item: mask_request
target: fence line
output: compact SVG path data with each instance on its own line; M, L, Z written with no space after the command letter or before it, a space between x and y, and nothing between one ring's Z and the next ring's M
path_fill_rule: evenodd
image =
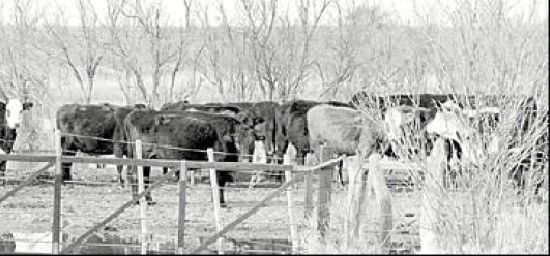
M0 160L40 162L57 162L56 167L60 167L61 163L67 162L80 163L95 163L118 164L146 166L153 166L172 167L173 169L165 176L146 189L141 190L137 200L134 199L127 202L119 208L116 212L109 216L77 239L76 242L63 250L65 252L70 251L80 244L92 233L100 227L111 221L119 215L134 202L138 200L153 189L160 186L170 175L174 174L177 169L184 170L181 168L199 168L203 169L212 168L218 171L245 171L252 172L260 170L267 171L285 171L285 176L289 177L292 172L302 175L311 175L320 171L327 172L334 165L345 159L344 156L321 163L314 166L297 166L287 164L279 165L256 163L213 162L178 160L136 159L103 158L91 157L85 157L63 156L60 151L55 155L0 155ZM223 234L239 223L232 222L223 229L218 229L218 233L211 237L215 240L214 236L223 237ZM252 210L236 221L243 221L266 203L263 201L254 206ZM60 244L59 235L53 235L52 252L59 252L59 246ZM281 186L278 190L266 197L266 201L276 196L281 192L287 190ZM61 229L54 226L59 226L61 215L60 211L54 210L54 221L57 215L59 219L58 224L53 224L53 229ZM323 222L323 214L319 214L320 219L316 228L327 229ZM181 242L177 246L178 251L183 251L183 232L177 238L181 237ZM59 186L59 193L61 182L57 182L57 178L61 176L60 168L56 172L56 180L54 185ZM327 200L317 200L317 207L331 202ZM306 187L306 194L312 194L313 186ZM61 201L57 202L54 194L54 207L60 207ZM185 193L180 193L180 202L186 202L184 197ZM292 237L293 242L292 246L294 253L298 250ZM205 249L208 245L205 243L195 250ZM412 166L410 164L398 163L403 168ZM147 236L143 236L142 242L145 243L149 241ZM298 224L293 224L291 218L291 232ZM320 192L327 187L322 186L316 189ZM150 219L143 215L138 219L143 220ZM142 252L146 252L147 244L144 244ZM294 184L297 177L293 177L290 181ZM288 207L289 213L293 207L290 203ZM181 211L180 214L183 212L183 221L185 218L185 211ZM210 181L216 181L215 176ZM324 205L323 208L328 208L328 205ZM327 197L330 198L330 191Z
M144 145L151 145L156 147L160 147L160 148L173 150L190 152L207 153L207 150L198 149L194 149L175 147L171 145L162 144L156 143L140 142ZM63 135L70 136L78 137L111 142L116 143L132 144L136 144L136 142L132 141L120 140L110 139L94 136L74 134L75 133L62 133ZM252 154L228 153L224 152L215 152L215 154L222 155L234 155L241 156L251 157L255 156ZM277 157L267 157L266 158L271 160L280 159ZM79 152L77 151L70 151L73 152Z
M163 182L178 169L177 166L184 166L188 168L211 168L211 170L226 171L255 171L259 170L268 171L280 171L304 173L335 164L344 158L341 158L317 165L312 167L306 166L278 165L255 163L237 163L190 161L135 159L118 159L90 157L82 157L62 156L60 150L59 139L57 139L57 155L1 155L0 160L35 162L56 162L56 168L53 212L54 220L52 224L52 230L56 233L52 237L52 253L56 254L60 253L60 239L59 232L61 228L61 172L61 163L69 162L78 163L99 163L122 164L144 166L144 165L155 166L176 167L152 185L145 189L143 187L143 182L139 182L141 188L138 197L131 200L122 205L119 209L79 237L74 243L63 249L62 253L71 251L77 246L81 244L89 235L96 231L102 226L111 221L119 215L128 207L139 200L143 200L142 197ZM142 253L147 252L147 231L145 228L142 232ZM142 222L147 218L144 213L140 211L140 219ZM230 228L221 229L221 227L218 223L218 231L223 232L227 232ZM213 150L209 150L210 161L213 161ZM211 180L212 184L217 184L215 176L211 176ZM56 137L60 138L60 133L56 130ZM252 208L257 210L263 203ZM270 197L275 197L278 193L272 193ZM286 189L286 187L282 187L277 191ZM33 183L31 178L27 183ZM186 199L180 198L184 203ZM179 245L180 252L183 247ZM219 202L216 198L213 202ZM266 198L266 201L272 198ZM48 168L43 168L41 171Z

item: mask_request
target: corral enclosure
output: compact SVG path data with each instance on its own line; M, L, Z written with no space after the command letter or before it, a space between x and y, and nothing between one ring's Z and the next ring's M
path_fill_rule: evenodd
M309 22L301 24L298 10L288 13L273 1L254 1L247 13L245 0L237 4L236 18L213 26L204 16L229 12L230 7L210 6L209 12L199 1L181 1L193 3L190 29L181 29L168 23L159 23L162 40L131 18L132 14L154 21L154 9L159 6L161 21L168 16L163 5L156 5L150 1L134 1L142 4L142 12L131 2L108 1L112 8L126 8L130 15L117 17L120 23L110 24L108 19L93 20L93 16L83 16L94 32L87 35L81 24L67 27L62 8L40 8L37 0L0 2L0 13L10 13L0 18L0 100L15 96L35 102L35 107L28 113L15 145L15 154L51 155L54 148L55 113L60 104L77 102L110 103L121 105L148 101L158 96L153 105L185 99L198 103L270 100L315 99L348 101L351 95L361 90L374 94L427 93L448 93L522 95L534 96L541 111L548 110L548 15L538 18L535 14L549 4L544 1L530 1L526 9L509 0L457 0L452 7L440 2L427 10L415 10L414 24L410 24L373 2L323 1L295 1L297 5L331 3L324 14L312 6L305 8ZM542 194L540 202L526 202L513 189L494 194L492 180L477 173L481 179L467 181L473 188L442 193L443 208L436 231L443 235L434 239L445 246L440 253L548 253L548 187ZM62 247L72 243L77 237L131 198L129 188L121 189L113 182L116 172L112 164L101 170L91 164L75 164L75 177L80 183L62 186L61 231ZM51 250L54 188L51 180L35 182L0 204L0 252L10 252L14 234L25 240L38 240L39 249ZM257 213L228 233L224 241L224 253L292 253L292 246L287 194L282 192ZM308 224L304 217L306 183L294 184L292 218L298 230L298 253L381 253L379 243L373 241L365 247L345 246L346 190L333 181L330 208L330 229L324 240L316 239L316 213ZM391 195L393 223L389 253L416 253L420 248L420 223L423 190L417 181L417 173L389 168L383 171ZM178 184L173 180L152 191L157 205L148 207L149 229L152 235L149 253L173 253L177 251ZM187 189L185 252L189 252L217 231L208 172L204 169L201 181ZM80 252L141 253L139 207L134 205L90 238ZM222 224L228 224L280 185L272 182L263 187L248 189L250 173L238 173L239 180L226 188L229 207L221 210ZM46 164L8 161L7 184L0 187L0 197L14 188L31 172ZM381 214L374 209L364 216L365 241L380 233L380 224L374 219ZM254 19L269 24L269 18L257 10L266 7L275 13L275 33L255 29ZM483 163L487 170L505 169L512 161L505 152L499 152L496 160ZM94 89L88 88L90 59L100 60L92 78ZM116 34L131 56L120 55ZM88 15L95 7L87 1L75 0L75 4L84 3ZM526 153L532 148L528 139L518 143ZM158 66L154 60L155 53L161 53L164 65ZM316 201L319 183L315 179L313 189ZM218 243L209 246L209 253L218 251ZM159 169L153 169L154 180L161 178ZM317 15L322 20L318 27L313 21ZM103 17L105 10L95 9Z
M74 239L92 227L130 199L130 191L119 187L113 182L114 166L99 170L95 166L81 164L75 171L76 184L63 185L61 197L62 203L61 214L62 248L74 242ZM281 253L288 254L293 252L287 194L281 193L251 217L230 231L225 237L223 247L224 253ZM39 181L16 194L2 203L2 233L6 235L12 233L20 236L16 243L35 243L35 249L51 250L51 232L47 235L52 226L53 187L49 181ZM392 253L411 253L419 248L418 223L414 220L420 212L418 196L413 187L405 180L399 179L407 175L389 175L390 186L394 192L393 196L395 232L392 239ZM147 217L151 235L150 253L175 253L176 248L178 215L178 183L170 182L152 193L157 204L148 208ZM139 207L135 206L130 208L91 237L80 249L80 253L108 252L115 253L137 253L141 252L140 233L140 218ZM216 231L216 227L210 185L198 175L199 182L186 190L185 252L189 252L200 245L202 241ZM278 185L274 183L263 184L264 187L248 188L249 175L243 173L234 184L228 187L226 195L228 207L221 211L221 222L226 224L240 216L269 193L274 191ZM311 235L315 236L315 216L308 222L304 219L305 205L305 184L301 181L293 189L292 220L299 233L303 235L295 244L297 252L307 252L307 236ZM338 235L344 232L346 200L346 190L334 184L330 208L330 230L325 238L329 240L342 240ZM3 194L13 189L28 172L21 170L11 169L7 174L7 185L2 188ZM364 217L368 222L366 233L377 233L379 228L373 221L373 211ZM312 190L314 196L318 194L318 183L316 178ZM158 179L161 169L153 170L154 180ZM209 247L211 253L219 250L217 244ZM8 252L8 242L4 242L4 251ZM25 241L21 234L28 234ZM10 241L7 236L4 241Z

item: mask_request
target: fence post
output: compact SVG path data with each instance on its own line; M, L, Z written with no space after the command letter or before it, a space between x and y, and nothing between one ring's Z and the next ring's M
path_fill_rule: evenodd
M427 168L425 176L425 185L423 189L422 204L419 223L420 227L419 231L420 235L421 254L439 254L441 251L437 240L436 227L439 218L438 216L440 211L441 187L443 179L443 172L447 165L445 153L444 142L442 139L438 139L435 143L431 154L427 159Z
M216 228L217 232L222 231L222 226L220 212L220 193L217 178L216 170L210 167L209 171L210 177L210 181L212 192L213 198L212 196L213 203L215 223L216 223ZM214 162L214 153L212 148L208 148L207 152L208 162ZM223 241L221 237L218 241L219 249L219 254L223 254Z
M380 168L379 161L381 157L379 154L375 153L369 157L369 175L368 182L371 183L374 190L378 205L379 213L379 218L377 218L381 220L381 227L380 238L382 243L383 253L387 253L390 247L392 224L392 212L391 199L389 191L385 182L383 169ZM367 189L370 189L370 186L367 186Z
M147 240L147 211L147 205L145 197L139 198L139 213L141 225L141 234L142 238L141 241L142 245L141 250L141 254L146 254L147 252L148 241ZM144 185L144 179L143 168L142 164L137 166L138 186L138 194L141 194L145 190ZM142 144L141 140L136 140L136 159L142 159Z
M287 196L288 208L289 220L291 240L292 250L292 254L297 254L298 252L297 228L293 218L293 203L292 194L293 186L290 186L287 190ZM288 171L285 171L285 182L290 182L292 178L292 174L290 170L286 170ZM291 164L291 160L289 155L285 153L283 164L285 165L289 165Z
M177 237L178 235L177 246L177 254L183 254L184 250L184 228L185 218L186 196L186 178L187 170L185 161L181 161L180 166L180 178L178 183L179 185L179 203L178 208L179 206L178 213L178 232Z
M304 207L304 218L308 221L312 215L313 211L313 176L312 172L309 172L305 174L305 183L306 187L305 190L306 190L304 202L305 206ZM311 163L310 159L311 155L308 154L306 157L306 163Z
M357 150L354 163L348 166L348 181L347 206L347 216L345 224L345 245L348 247L355 243L359 237L362 224L361 214L366 206L366 187L364 180L362 168L363 161L363 157L360 151Z
M60 250L60 239L61 217L61 197L62 175L62 163L61 158L62 154L61 141L61 132L57 129L55 129L55 146L56 156L54 186L53 210L52 239L52 254L59 254Z
M331 191L332 175L333 166L329 166L323 168L319 174L319 187L318 191L317 212L317 229L322 239L325 235L328 229L330 220L330 201ZM319 158L321 163L325 161L329 160L329 152L321 145L319 152Z

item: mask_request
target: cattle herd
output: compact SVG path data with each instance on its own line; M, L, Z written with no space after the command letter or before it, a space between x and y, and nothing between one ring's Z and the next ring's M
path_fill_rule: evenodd
M251 161L256 140L262 141L269 163L281 164L290 142L296 148L296 163L303 164L307 153L314 153L321 145L335 154L368 156L377 153L391 157L398 157L399 143L403 136L409 136L403 130L414 124L418 129L417 136L423 143L421 148L407 149L417 153L421 151L429 155L434 138L443 138L448 146L448 158L456 157L474 162L488 153L487 149L477 147L474 138L481 134L488 134L487 127L497 127L502 118L500 108L502 101L511 98L498 95L478 96L443 94L426 94L377 96L359 91L349 102L293 100L282 103L268 101L194 104L186 101L164 104L160 110L151 109L143 104L120 106L109 104L64 104L57 110L56 124L61 133L62 155L72 156L79 152L94 155L111 155L130 158L135 157L135 141L142 141L142 159L207 160L206 149L213 148L215 161L231 162ZM515 96L514 99L518 101L521 121L517 122L518 131L512 136L520 136L522 132L530 129L536 116L543 114L545 131L537 141L535 159L525 157L521 162L540 161L547 162L548 132L548 113L539 111L533 97ZM21 112L30 108L33 104L12 100L5 104L1 102L0 150L10 154L15 140ZM234 178L230 172L222 171L217 174L220 190L220 204L225 205L223 187ZM513 176L518 187L524 186L523 173L526 169L525 164L518 163ZM484 115L489 125L477 125L467 121L475 115ZM63 180L71 180L71 163L63 163ZM144 167L145 185L149 185L150 167ZM118 181L123 186L122 166L117 166ZM0 175L4 174L6 161L1 161L0 166ZM132 195L137 196L137 185L132 185ZM149 205L154 203L150 194L145 197ZM516 145L507 145L511 151ZM129 179L130 184L137 183Z

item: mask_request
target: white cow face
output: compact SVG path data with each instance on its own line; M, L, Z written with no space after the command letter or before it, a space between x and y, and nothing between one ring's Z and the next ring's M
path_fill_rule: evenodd
M19 128L21 124L22 120L22 117L23 105L20 100L16 99L10 99L6 105L6 119L8 127L12 129Z

